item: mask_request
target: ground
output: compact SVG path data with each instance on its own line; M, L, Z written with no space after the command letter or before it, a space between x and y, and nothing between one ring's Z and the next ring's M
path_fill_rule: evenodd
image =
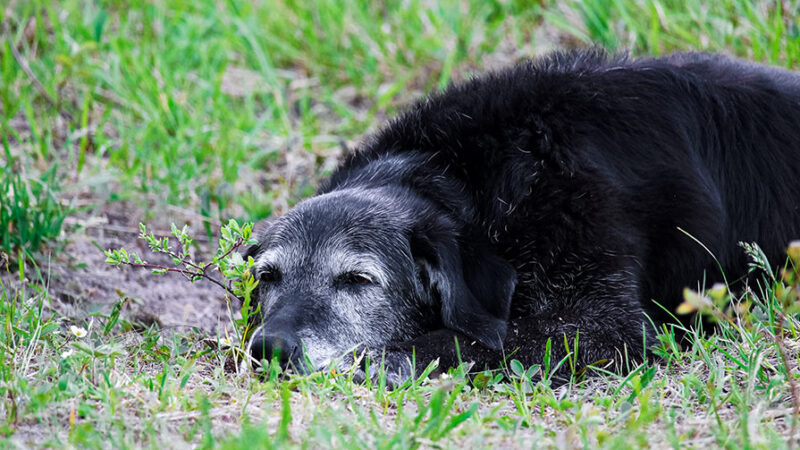
M666 332L654 360L623 376L603 373L556 387L547 380L548 364L526 368L513 361L496 373L467 376L463 367L438 380L421 379L396 391L352 382L351 372L259 379L236 363L238 305L228 306L225 293L214 284L107 265L101 249L122 247L155 261L137 235L140 221L160 235L169 235L170 224L188 224L196 241L192 257L206 261L216 248L220 226L231 218L252 222L280 214L307 195L361 137L415 99L450 82L553 49L593 43L638 54L661 54L679 49L717 51L797 70L800 57L797 1L571 1L313 2L276 1L229 3L208 0L165 2L11 0L0 7L0 262L0 436L4 447L248 447L252 446L421 447L791 447L798 444L798 391L797 279L768 279L735 298L721 292L689 293L690 304L719 319L717 333L690 332L683 348Z

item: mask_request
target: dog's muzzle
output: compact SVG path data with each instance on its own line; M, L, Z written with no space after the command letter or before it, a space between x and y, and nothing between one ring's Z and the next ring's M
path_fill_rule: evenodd
M269 332L262 329L256 332L250 342L249 351L252 360L259 363L263 366L267 366L272 360L277 361L282 369L291 368L300 372L304 372L302 361L302 347L300 339L291 333L283 332Z

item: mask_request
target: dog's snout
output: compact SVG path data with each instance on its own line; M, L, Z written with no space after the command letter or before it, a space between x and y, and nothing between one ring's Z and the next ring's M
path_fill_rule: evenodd
M298 338L289 333L261 333L253 338L250 347L250 352L253 359L260 362L264 360L268 362L277 357L281 368L287 368L289 364L299 359L301 350L300 343Z

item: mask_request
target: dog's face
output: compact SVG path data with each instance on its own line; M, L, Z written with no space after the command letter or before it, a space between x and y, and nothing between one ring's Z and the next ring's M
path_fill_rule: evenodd
M256 246L249 251L255 262L255 273L259 281L255 299L260 308L259 321L250 343L250 352L256 360L269 359L279 349L282 364L305 368L305 360L317 369L357 348L379 349L388 343L409 340L435 328L448 327L454 328L497 348L504 334L515 273L508 264L495 257L487 262L490 270L465 266L481 263L470 253L470 261L463 261L455 225L437 215L433 207L405 189L376 189L344 189L308 199L265 227ZM465 274L474 279L466 283Z

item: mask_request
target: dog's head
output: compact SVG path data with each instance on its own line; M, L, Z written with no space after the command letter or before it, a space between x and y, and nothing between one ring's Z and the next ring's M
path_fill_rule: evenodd
M255 274L259 280L254 303L260 306L259 322L250 343L251 354L256 360L269 359L279 350L282 364L305 368L305 360L318 369L356 348L363 347L378 350L388 343L413 339L433 329L445 327L459 331L489 347L499 348L504 337L516 275L512 267L471 236L465 235L462 227L408 189L383 187L367 189L350 188L331 192L303 201L283 216L267 224L260 233L259 243L247 251L255 259Z

